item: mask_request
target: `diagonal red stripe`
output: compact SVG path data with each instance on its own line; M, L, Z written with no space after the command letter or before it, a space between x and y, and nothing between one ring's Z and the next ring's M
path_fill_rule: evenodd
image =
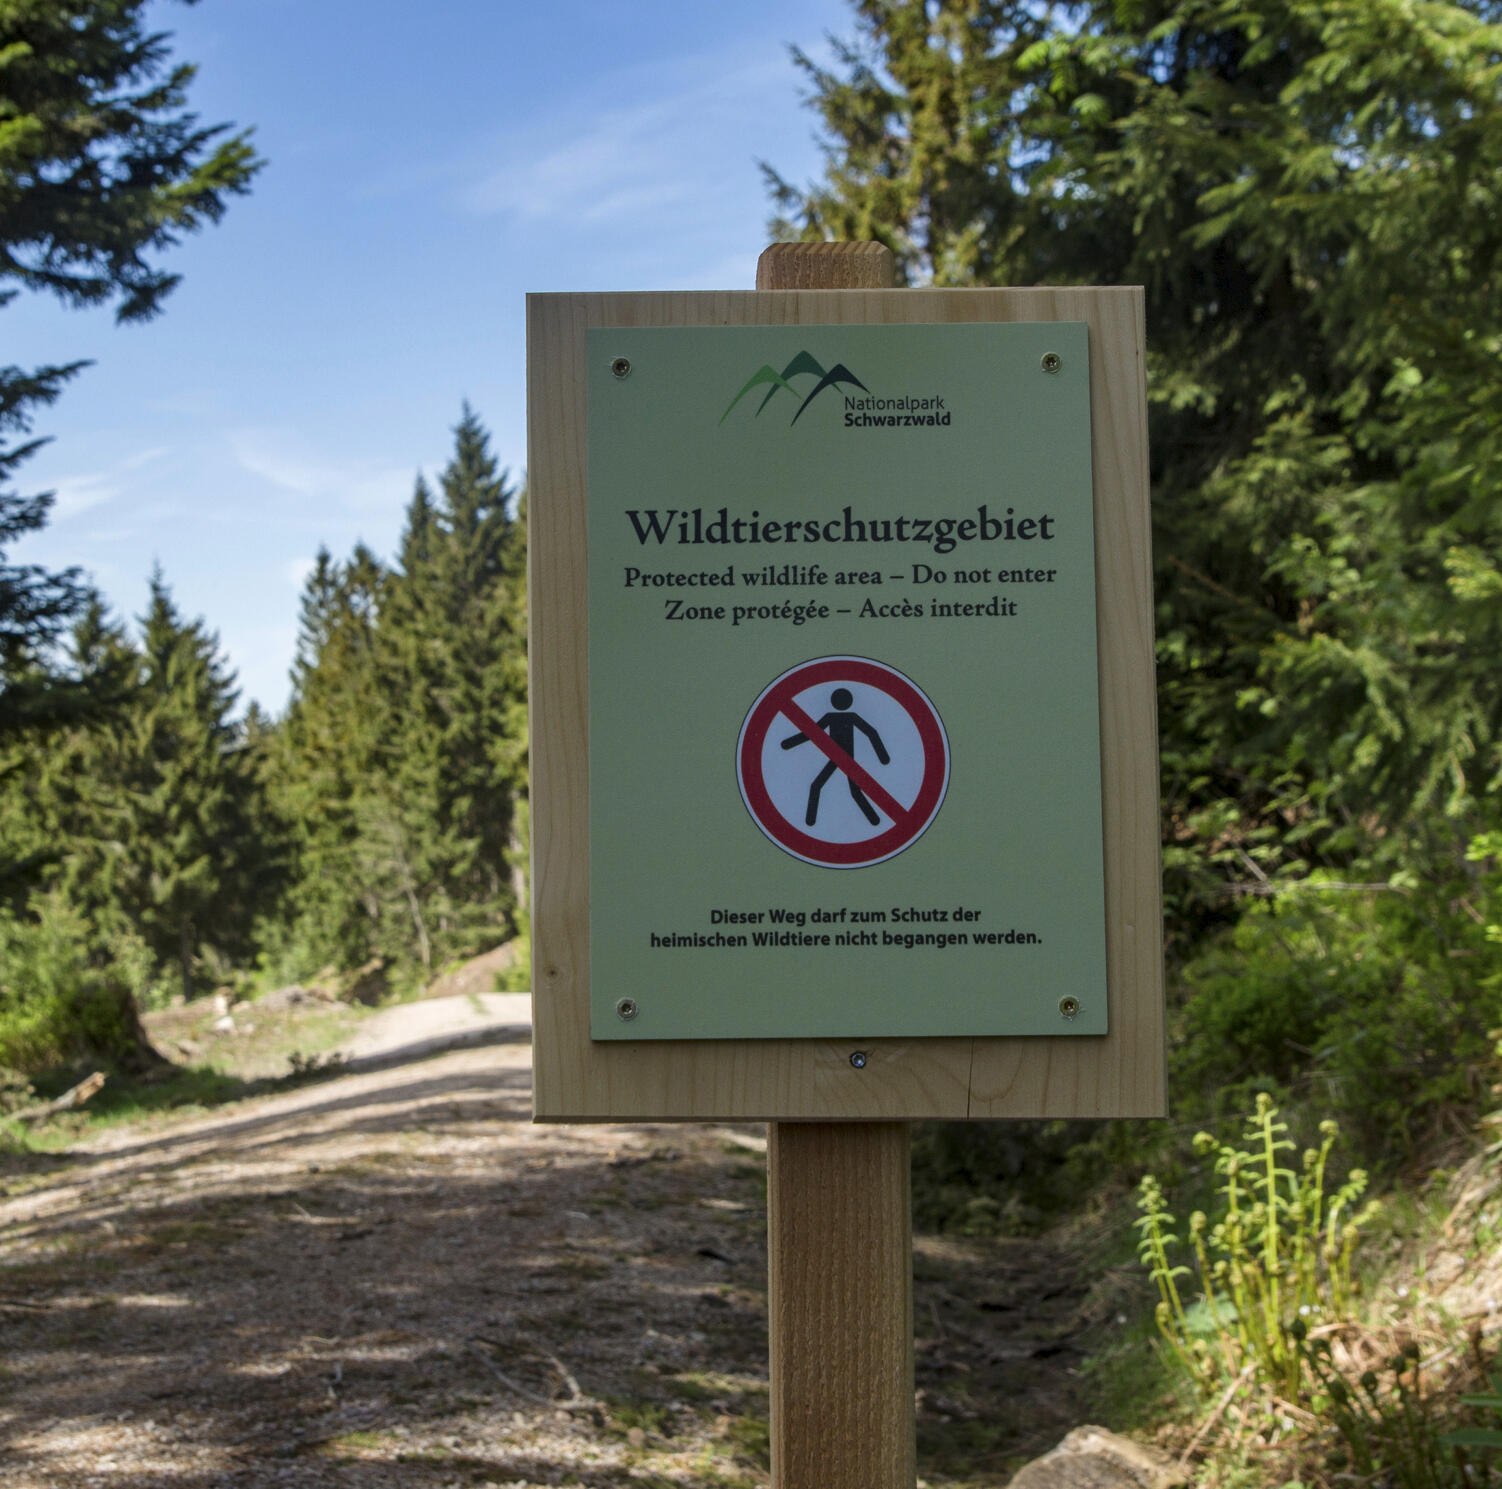
M780 704L780 712L842 772L859 786L869 799L900 827L908 827L909 812L849 754L839 747L791 697Z

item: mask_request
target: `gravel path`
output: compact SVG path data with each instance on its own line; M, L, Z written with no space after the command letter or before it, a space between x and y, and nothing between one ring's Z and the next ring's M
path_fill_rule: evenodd
M364 1021L336 1052L352 1065L378 1061L406 1062L450 1048L529 1037L531 1025L531 995L527 993L478 993L443 997L396 1005L380 1010Z
M413 1005L362 1048L378 1063L433 1038L481 1036L491 1043L285 1089L199 1115L104 1132L69 1154L12 1162L0 1174L0 1486L11 1489L248 1489L276 1485L624 1489L750 1489L767 1484L764 1141L757 1128L619 1125L544 1127L530 1125L530 1049L512 1003L483 1000L469 1029ZM988 1489L1076 1422L1075 1337L1100 1315L1083 1309L1071 1262L1038 1242L918 1240L920 1462L929 1485Z

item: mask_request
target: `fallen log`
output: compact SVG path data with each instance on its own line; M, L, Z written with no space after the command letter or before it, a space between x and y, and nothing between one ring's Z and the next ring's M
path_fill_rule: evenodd
M24 1123L34 1123L55 1115L81 1107L102 1089L108 1077L101 1071L96 1071L58 1097L48 1102L23 1109L12 1114L10 1119Z

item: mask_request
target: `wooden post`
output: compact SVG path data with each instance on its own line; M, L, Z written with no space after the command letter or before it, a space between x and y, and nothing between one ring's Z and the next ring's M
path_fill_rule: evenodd
M773 1489L912 1489L916 1481L909 1124L780 1122L768 1126L770 1409ZM882 289L894 285L893 255L882 244L864 243L780 243L766 248L757 265L757 290Z
M785 1123L769 1125L768 1166L770 1402L773 1489L914 1489L915 1446L909 1124L903 1123Z
M757 261L756 290L890 289L894 286L895 266L892 254L882 243L868 242L814 242L774 244L765 249Z

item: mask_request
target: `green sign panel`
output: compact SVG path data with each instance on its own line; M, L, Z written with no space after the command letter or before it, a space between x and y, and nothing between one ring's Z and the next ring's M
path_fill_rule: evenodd
M591 1029L594 1039L641 1039L1105 1034L1107 1018L1087 328L1081 323L619 329L588 331L588 435Z

